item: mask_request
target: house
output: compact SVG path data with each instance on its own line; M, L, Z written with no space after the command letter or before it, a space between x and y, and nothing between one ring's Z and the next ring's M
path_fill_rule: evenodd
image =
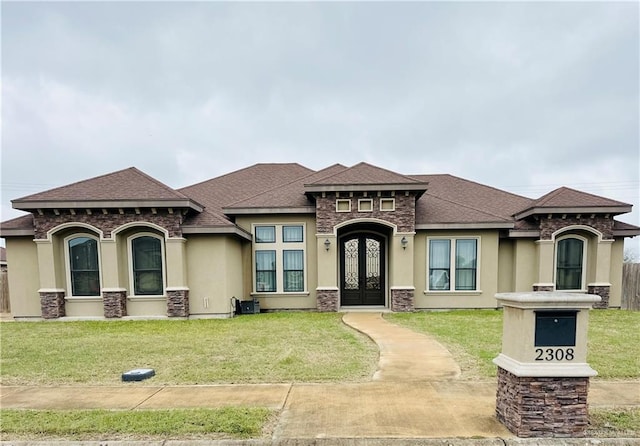
M632 205L563 187L534 200L450 175L404 175L365 163L347 167L337 164L315 171L297 164L258 164L176 191L133 167L14 200L13 207L27 212L24 216L1 223L12 270L9 280L14 318L123 318L148 317L209 318L233 316L236 300L258 299L261 310L335 310L364 307L396 311L455 308L496 308L496 292L558 290L593 293L602 296L602 307L620 307L624 237L640 235L640 228L613 218L631 211Z

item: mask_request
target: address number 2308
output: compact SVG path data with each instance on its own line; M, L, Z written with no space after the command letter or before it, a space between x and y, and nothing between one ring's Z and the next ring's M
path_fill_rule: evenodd
M536 355L535 360L538 361L564 361L562 360L571 361L574 359L574 348L549 348L543 349L538 347L535 351Z

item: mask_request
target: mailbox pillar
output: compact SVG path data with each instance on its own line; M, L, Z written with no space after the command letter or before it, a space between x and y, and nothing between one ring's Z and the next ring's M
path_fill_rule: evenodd
M529 292L525 293L500 293L495 296L504 309L502 352L493 362L498 366L498 376L496 406L496 416L511 432L520 437L584 437L588 423L587 397L590 377L598 374L586 363L587 345L588 311L601 298L595 295L555 292Z

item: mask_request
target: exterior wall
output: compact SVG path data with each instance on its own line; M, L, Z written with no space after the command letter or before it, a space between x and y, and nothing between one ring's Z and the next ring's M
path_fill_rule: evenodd
M624 248L624 238L617 238L612 245L611 250L610 277L610 283L611 283L609 299L609 307L620 308L622 300L622 279Z
M252 224L305 224L305 245L306 267L305 271L306 281L306 292L277 294L271 293L254 293L253 278L253 251L250 243L246 243L242 249L242 262L244 274L244 299L258 298L261 310L286 310L290 309L305 310L316 309L317 305L316 298L316 290L318 286L318 254L315 217L311 215L260 215L262 216L239 217L235 220L237 225L252 234ZM319 254L325 254L324 250Z
M537 281L538 261L537 248L534 240L530 239L516 239L514 250L514 277L513 281L514 285L514 292L523 292L532 290L532 284Z
M541 218L539 223L541 240L551 240L553 233L565 227L576 225L590 226L603 234L603 239L613 239L613 219L599 215L597 215L592 217L588 216L578 218L577 216L567 216L563 218L560 216L553 216L550 218Z
M39 282L37 279L39 275L37 248L31 237L6 237L7 259L7 263L11 265L11 271L8 275L8 279L10 291L10 304L12 315L16 318L26 317L31 318L37 318L41 317L41 305L39 291Z
M499 239L498 260L498 292L510 292L514 291L515 285L514 286L515 278L514 270L515 268L515 241L511 239Z
M461 231L431 231L420 231L416 234L414 242L415 249L414 264L414 279L416 284L415 299L415 309L477 308L496 308L497 304L494 296L498 290L499 240L499 231L495 230ZM478 256L479 269L478 274L479 291L451 291L443 292L427 290L427 237L479 237Z
M234 308L232 301L232 296L240 300L245 298L242 291L242 270L240 241L233 240L231 236L217 235L188 235L187 262L189 266L187 273L189 286L189 303L191 316L198 317L230 317Z

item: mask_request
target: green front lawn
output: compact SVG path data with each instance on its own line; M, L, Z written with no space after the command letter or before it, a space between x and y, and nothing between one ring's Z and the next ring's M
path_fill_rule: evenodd
M494 310L456 310L454 311L406 313L396 313L384 315L388 321L402 325L417 331L433 335L451 351L463 370L463 379L478 379L495 377L497 368L491 361L501 352L502 326L502 311ZM640 312L617 310L591 310L589 316L588 349L587 363L598 372L598 378L609 379L640 379Z
M317 382L366 381L376 369L378 350L373 342L341 323L341 314L301 313L272 313L244 316L223 320L39 322L18 322L4 323L0 326L1 346L0 378L3 385L81 384L107 385L119 383L123 372L136 368L153 368L157 375L141 384L170 384Z

